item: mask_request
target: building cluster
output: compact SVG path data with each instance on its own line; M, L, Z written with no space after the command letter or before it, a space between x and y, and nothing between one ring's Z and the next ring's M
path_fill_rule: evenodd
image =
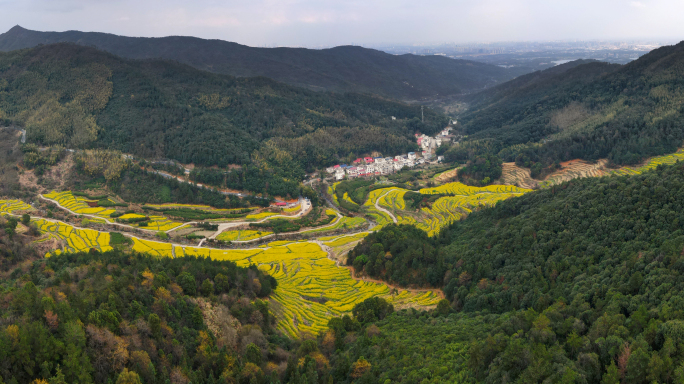
M410 168L430 162L439 162L443 161L443 156L439 156L434 160L434 150L440 146L444 141L448 141L453 138L448 134L452 128L448 127L443 130L435 138L421 134L416 134L417 143L421 146L422 152L418 154L414 152L393 157L371 157L359 158L354 161L352 165L342 164L336 165L328 168L325 170L337 180L341 180L345 178L367 177L385 175L396 172L405 167Z

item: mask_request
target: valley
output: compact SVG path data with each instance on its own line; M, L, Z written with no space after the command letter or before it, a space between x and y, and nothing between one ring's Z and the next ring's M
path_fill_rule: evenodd
M387 64L363 73L378 79L377 68L414 74L429 63L435 70L409 93L394 90L394 79L364 88L356 83L301 83L301 72L286 80L267 71L236 73L235 60L250 64L277 51L230 46L247 54L244 58L204 57L198 62L161 60L155 50L166 45L181 46L186 38L139 39L77 32L44 34L19 28L0 37L0 98L0 321L0 362L0 383L119 382L130 375L133 383L332 384L453 382L675 383L684 380L683 322L684 170L682 88L684 43L661 47L623 66L581 59L505 80L500 70L480 78L453 67L483 90L477 91L454 83L442 100L453 100L460 108L445 111L399 100L400 96L424 100L448 80L437 70L447 58L371 56ZM375 52L347 47L316 51L294 50L270 65L280 69L307 56L323 75L331 68L312 59L347 54L349 72ZM150 57L140 56L140 44L150 44ZM113 40L128 54L113 55ZM227 65L204 72L212 62ZM402 60L416 64L410 69L397 64ZM104 50L86 46L92 39ZM197 44L228 44L197 40Z

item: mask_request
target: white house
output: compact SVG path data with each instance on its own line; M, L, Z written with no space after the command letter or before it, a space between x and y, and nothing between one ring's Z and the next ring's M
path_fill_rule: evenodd
M409 160L413 160L417 157L416 156L415 152L409 152L408 154L408 158Z

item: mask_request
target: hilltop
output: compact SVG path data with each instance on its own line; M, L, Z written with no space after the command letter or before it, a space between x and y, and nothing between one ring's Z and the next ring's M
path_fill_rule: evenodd
M70 42L86 46L92 46L125 58L136 59L147 59L160 58L174 60L203 70L240 77L264 76L286 83L311 89L342 92L371 93L394 98L411 100L467 93L503 82L530 71L524 68L503 68L493 65L464 60L456 60L440 56L392 55L376 50L353 46L343 46L319 50L300 48L257 48L220 40L209 40L192 37L176 36L157 38L128 37L103 33L74 31L60 32L45 32L33 31L16 26L0 36L0 51L8 51L61 42Z

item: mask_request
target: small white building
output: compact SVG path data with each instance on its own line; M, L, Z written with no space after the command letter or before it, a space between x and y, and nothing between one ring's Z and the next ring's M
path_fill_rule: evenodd
M409 160L413 160L416 159L416 155L415 152L409 152L407 157Z

